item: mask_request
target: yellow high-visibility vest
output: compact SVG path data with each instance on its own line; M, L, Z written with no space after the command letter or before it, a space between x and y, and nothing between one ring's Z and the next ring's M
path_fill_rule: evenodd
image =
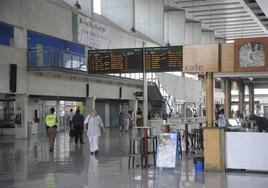
M141 119L142 117L142 115L138 114L136 114L136 119Z
M56 117L58 117L54 114L50 114L46 116L46 124L48 127L52 127L58 124L56 122Z

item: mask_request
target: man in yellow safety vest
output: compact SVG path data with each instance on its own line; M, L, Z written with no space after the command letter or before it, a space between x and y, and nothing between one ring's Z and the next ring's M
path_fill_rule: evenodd
M56 114L53 113L55 113L55 109L53 108L50 109L50 115L49 113L46 117L45 125L46 124L47 129L47 133L49 140L49 152L53 152L54 148L54 144L57 132L57 118Z

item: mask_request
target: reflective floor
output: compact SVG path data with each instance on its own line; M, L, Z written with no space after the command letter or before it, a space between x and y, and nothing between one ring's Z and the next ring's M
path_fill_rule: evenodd
M254 187L259 188L268 188L268 174L256 173L195 173L193 166L193 156L183 156L180 168L171 170L150 168L144 171L137 167L129 170L127 165L128 161L128 143L129 135L126 133L120 133L116 130L106 131L106 134L100 137L100 150L97 156L91 156L89 150L87 141L84 145L75 145L74 140L69 138L68 134L60 133L57 136L54 154L49 154L46 137L42 135L34 136L29 140L16 140L12 137L0 137L0 188L51 188L55 187L60 188L149 188L172 188L170 187L183 188L190 187L199 188L203 187L210 188L239 188L250 188Z

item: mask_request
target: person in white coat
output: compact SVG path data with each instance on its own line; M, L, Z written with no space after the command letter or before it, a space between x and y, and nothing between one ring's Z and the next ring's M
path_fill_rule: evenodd
M103 127L103 122L100 116L98 115L97 114L96 110L93 110L91 114L87 116L84 122L85 128L86 126L86 133L88 137L90 150L92 156L94 154L96 155L98 152L98 138L101 134L100 128L102 128L105 133L104 125Z

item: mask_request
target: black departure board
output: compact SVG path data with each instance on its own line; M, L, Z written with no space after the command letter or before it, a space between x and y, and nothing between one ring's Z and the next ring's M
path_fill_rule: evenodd
M88 73L91 74L114 73L139 73L143 72L143 48L131 48L127 49L119 49L97 50L88 50ZM157 47L145 48L146 72L161 72L182 71L182 46L170 46L168 47Z
M97 50L89 50L88 53L88 73L90 74L107 73L135 73L142 72L143 62L143 53L141 48L130 48L128 49L119 49Z
M171 46L167 47L157 47L147 48L145 49L146 59L146 72L165 72L178 71L182 71L182 46Z

